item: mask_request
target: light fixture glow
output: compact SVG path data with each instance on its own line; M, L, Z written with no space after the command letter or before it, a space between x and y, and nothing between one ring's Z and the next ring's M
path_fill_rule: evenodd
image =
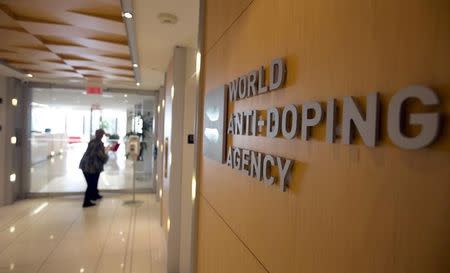
M11 101L12 106L17 106L18 105L18 101L17 98L13 98Z
M167 220L167 230L170 231L170 228L171 222L169 217Z
M17 137L16 136L12 136L10 140L11 144L16 144L17 142Z
M140 82L138 82L137 81L136 86L140 86Z
M13 271L15 268L15 264L11 263L9 267L10 271Z
M15 231L15 226L11 226L9 229L10 234L11 233L14 233Z
M171 97L173 101L174 95L174 85L172 85L171 88Z
M52 240L54 239L54 235L50 235L49 239L50 237L50 240Z
M165 100L163 98L162 103L162 108L166 107L165 106Z
M124 94L124 97L127 98L129 96L126 94Z
M160 105L158 105L157 108L157 112L160 113Z
M194 173L192 176L191 194L192 200L193 201L195 201L196 197L196 178Z
M139 64L135 63L133 65L134 68L137 68L139 66L137 65Z
M160 200L162 198L162 194L163 192L161 188L159 191L159 196Z
M29 73L25 75L28 77L31 78L33 77L33 74Z
M196 57L196 71L197 77L199 76L201 68L201 54L198 50Z
M55 154L54 150L53 152L52 150L50 154L52 155L50 156L52 156L56 155Z
M133 18L133 14L129 12L123 12L122 15L124 18L129 19Z
M85 269L84 268L80 268L80 273L84 273L85 271Z
M32 168L34 167L30 168L30 173L34 173L34 168Z
M16 180L16 175L17 174L13 173L11 174L10 175L10 179L9 177L10 182L15 182Z
M159 177L157 173L155 176L155 179L157 182Z

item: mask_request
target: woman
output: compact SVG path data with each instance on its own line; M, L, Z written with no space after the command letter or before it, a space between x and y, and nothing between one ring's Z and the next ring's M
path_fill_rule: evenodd
M103 170L103 166L108 160L108 156L106 153L104 145L101 140L105 133L103 129L98 129L95 133L95 138L89 142L88 147L81 160L79 167L82 170L87 183L87 187L84 198L83 207L90 207L96 205L90 201L92 200L97 200L102 198L98 190L98 181L100 174Z

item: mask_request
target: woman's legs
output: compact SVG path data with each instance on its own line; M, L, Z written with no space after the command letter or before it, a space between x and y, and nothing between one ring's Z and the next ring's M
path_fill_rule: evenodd
M99 194L98 185L98 184L100 173L96 173L95 175L94 173L93 181L94 179L94 184L93 195L91 195L95 198L93 199L92 200L102 199L101 198L103 197Z
M84 198L83 207L85 207L94 205L96 205L91 202L92 201L95 195L95 187L94 189L95 183L95 175L97 174L92 174L84 172L83 173L87 183L87 187Z

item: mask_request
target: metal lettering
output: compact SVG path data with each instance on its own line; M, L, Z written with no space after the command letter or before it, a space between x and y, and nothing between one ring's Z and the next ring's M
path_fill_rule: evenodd
M273 60L270 67L270 82L269 80L270 86L270 90L274 90L280 88L284 85L286 77L286 66L284 61L281 57L277 59Z
M321 106L319 102L314 101L310 101L312 102L307 102L302 105L301 135L301 139L305 141L309 139L311 134L311 127L315 126L320 123L321 119L322 121L323 111ZM310 118L309 115L310 110L314 112L313 117Z
M336 100L332 98L330 98L329 100L328 98L326 117L326 139L328 143L334 143L336 138L336 117L337 113Z
M363 118L363 114L359 106L352 97L343 97L343 125L342 140L344 144L352 144L354 134L352 124L352 122L359 132L364 143L370 147L375 147L378 138L379 124L379 98L377 92L369 94L366 98L366 112L365 119Z
M241 170L247 175L249 175L249 167L248 169L250 162L250 151L246 149L242 149L241 158L241 162L242 162L241 166Z
M258 94L262 94L267 92L268 91L268 87L266 86L265 79L265 73L264 66L261 66L258 71Z
M431 144L435 140L438 135L439 129L439 113L411 113L406 120L408 124L421 126L421 131L417 136L411 137L405 135L402 131L402 110L404 102L408 99L413 98L418 99L423 104L427 106L439 105L439 99L435 93L429 88L422 86L410 86L400 90L391 98L388 109L388 118L387 122L388 134L393 143L398 146L405 149L417 149L425 147Z
M298 113L297 109L295 105L291 104L284 107L282 115L282 135L287 139L293 139L297 133L298 127Z
M279 129L280 117L279 112L277 108L269 108L267 111L267 137L274 138L278 136L279 134Z
M290 171L293 165L293 161L288 159L285 159L280 157L276 157L279 176L280 186L280 190L283 192L285 192L288 186L288 179L289 179L287 175Z
M231 81L229 85L228 91L229 95L229 100L231 101L235 101L239 98L237 98L238 92L238 79L234 79L236 80Z
M269 155L265 155L264 157L263 164L263 177L264 183L266 183L268 185L273 185L275 182L275 177L271 175L271 168L274 164L275 162L273 156Z
M227 166L232 167L233 167L233 162L232 157L233 159L232 151L232 147L229 147L228 150L227 156L227 160L226 162Z
M233 151L233 169L240 170L241 168L242 161L241 154L241 149L237 148L234 148Z
M262 171L262 154L257 152L251 151L250 168L250 176L252 177L256 177L260 182L262 179L261 173Z
M239 97L240 99L244 99L246 97L247 93L247 77L243 76L239 78L239 82L238 91Z
M258 88L257 84L258 78L258 72L259 71L255 70L251 72L250 72L248 76L248 97L255 96L258 94Z
M244 133L243 121L243 117L242 113L235 113L234 116L234 130L236 135L240 135Z

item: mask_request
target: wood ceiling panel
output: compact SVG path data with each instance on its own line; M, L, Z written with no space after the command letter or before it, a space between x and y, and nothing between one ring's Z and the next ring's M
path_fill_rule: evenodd
M92 39L80 38L74 38L73 40L82 45L86 47L97 49L106 49L110 52L120 53L125 54L129 54L129 49L127 44L123 44L110 42L101 41Z
M20 26L16 22L13 17L12 19L11 16L4 10L6 9L4 5L0 4L0 26L4 27L13 28Z
M73 67L69 65L65 64L58 63L52 62L39 62L39 64L22 63L10 62L9 64L14 67L20 69L27 70L31 70L33 71L42 69L43 70L49 71L56 70L73 70Z
M56 55L52 55L40 54L36 55L30 54L22 54L10 52L0 52L0 59L4 59L10 61L20 62L24 62L27 63L31 61L35 62L46 61L58 61L61 59Z
M114 71L98 70L94 70L90 69L90 70L77 69L77 72L84 75L88 74L91 75L95 75L104 76L114 74L122 76L132 76L134 75L133 71L121 70L117 69Z
M105 77L110 80L125 81L134 81L134 77L117 76L115 75L109 75Z
M79 54L79 56L83 58L88 60L106 64L112 66L110 65L117 66L130 66L130 68L132 64L130 60L126 59L114 58L88 54ZM72 65L72 61L68 58L65 62Z
M95 31L89 30L75 26L67 25L42 23L38 22L22 21L18 21L21 26L30 33L36 35L48 35L64 37L82 37L87 38L94 37L98 33Z
M44 78L82 78L84 77L80 74L76 72L60 71L55 70L50 73L42 73L36 72L38 73L33 73L35 77Z
M110 48L104 47L103 49L99 49L81 46L73 46L59 45L47 44L46 46L53 52L57 54L72 54L76 55L81 54L102 55L106 55L111 53L115 53L114 48ZM128 52L124 52L126 53L120 55L122 55L128 57L130 57L129 56Z
M23 55L23 56L35 58L39 60L60 60L60 57L56 54L50 51L46 50L35 49L31 48L17 47L15 49L16 53Z
M32 35L26 32L23 32L15 30L7 29L0 27L0 35L1 39L0 48L4 48L12 46L43 46L43 43L38 39Z
M65 20L72 25L87 29L108 33L125 36L126 32L125 26L121 20L119 21L101 18L83 14L72 12L66 12L64 15Z
M123 65L113 65L105 63L93 61L83 60L66 60L66 63L74 67L89 67L98 70L116 69L125 70L129 71L128 70L132 71L131 62L130 64L125 66Z
M81 78L84 74L107 79L114 77L119 80L134 81L134 72L131 66L130 54L127 42L125 25L121 16L121 9L120 0L41 0L37 1L21 0L0 0L0 36L4 40L0 44L0 59L6 60L11 66L26 72L33 72L36 77L53 78Z

